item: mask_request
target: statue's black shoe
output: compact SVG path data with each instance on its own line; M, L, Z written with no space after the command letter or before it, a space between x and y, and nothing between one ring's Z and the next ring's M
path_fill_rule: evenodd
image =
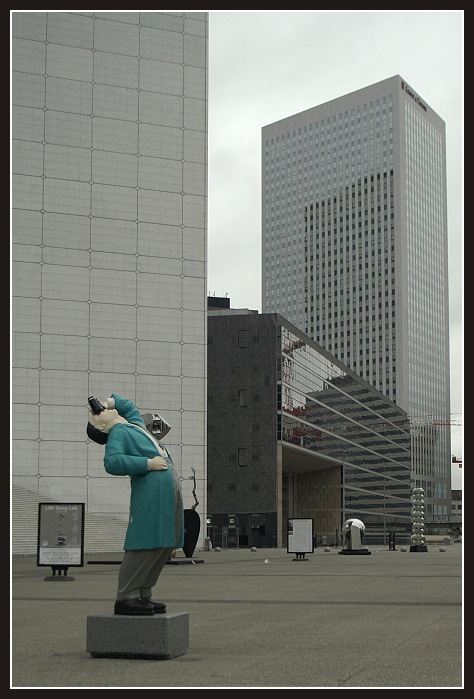
M166 605L165 603L153 600L150 598L142 598L141 597L142 601L150 603L153 605L154 613L158 614L162 613L166 613Z
M114 608L114 613L118 615L154 615L154 609L153 604L137 597L137 598L122 600L116 600Z

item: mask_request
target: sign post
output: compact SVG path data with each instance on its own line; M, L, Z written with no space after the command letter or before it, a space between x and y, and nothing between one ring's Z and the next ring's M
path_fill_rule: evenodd
M74 580L74 577L67 577L67 571L70 566L82 567L84 558L84 503L39 503L38 529L37 566L52 566L52 575L45 578L45 580Z
M313 519L308 519L301 518L297 519L288 519L288 525L287 529L288 535L287 552L297 554L295 560L306 560L305 553L314 553L313 528Z

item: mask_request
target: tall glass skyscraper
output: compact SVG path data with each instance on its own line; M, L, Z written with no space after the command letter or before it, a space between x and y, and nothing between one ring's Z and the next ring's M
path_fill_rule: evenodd
M450 432L445 423L450 414L448 260L445 123L399 75L263 127L262 134L262 311L280 313L407 412L412 422L412 483L425 489L428 519L447 519L450 507Z

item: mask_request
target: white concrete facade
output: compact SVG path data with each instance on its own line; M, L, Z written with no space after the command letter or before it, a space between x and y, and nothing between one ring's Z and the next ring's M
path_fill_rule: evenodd
M206 522L207 233L208 12L179 12L11 11L12 260L12 483L60 502L85 502L86 512L128 518L129 479L108 476L103 467L103 447L86 439L87 397L92 394L102 399L114 392L134 400L141 411L160 412L173 428L164 440L182 479L185 507L195 505L192 476L195 469L198 512Z

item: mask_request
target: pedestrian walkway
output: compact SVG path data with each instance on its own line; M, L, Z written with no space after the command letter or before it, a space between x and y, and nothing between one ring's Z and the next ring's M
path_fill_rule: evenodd
M121 553L87 556L83 567L69 567L66 580L46 580L52 570L36 566L36 556L16 556L12 558L11 688L352 688L463 688L463 584L462 543L444 546L429 546L427 552L372 547L370 556L338 555L339 549L318 549L298 560L284 549L236 549L195 552L195 564L179 561L165 567L153 597L166 602L169 613L185 612L189 613L189 649L179 657L161 660L150 659L94 658L86 650L87 616L112 612Z

